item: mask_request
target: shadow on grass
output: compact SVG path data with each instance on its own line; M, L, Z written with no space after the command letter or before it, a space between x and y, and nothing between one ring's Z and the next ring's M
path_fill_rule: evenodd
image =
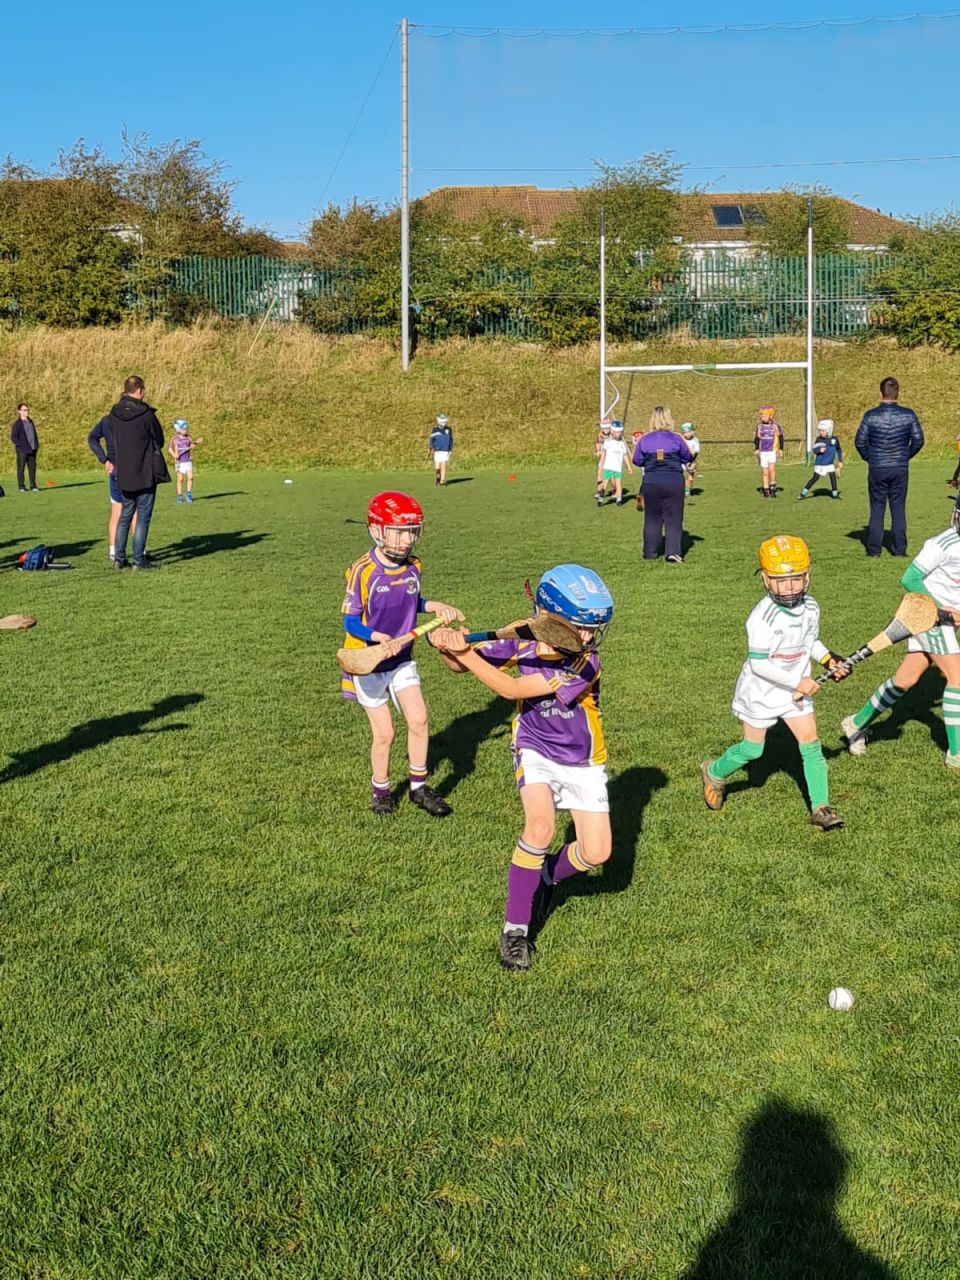
M119 737L136 736L144 732L155 733L181 730L189 726L180 722L165 724L153 729L146 728L150 723L203 701L202 693L169 696L156 702L150 708L122 713L89 721L71 728L62 738L13 755L11 761L0 774L0 783L28 776L50 765L58 764Z
M573 897L591 897L599 894L620 893L630 887L633 879L638 842L642 829L644 811L655 793L667 785L667 775L657 767L631 766L613 779L608 788L612 834L612 855L600 873L574 876L558 886L543 926L534 932L538 937L555 913ZM568 826L562 840L567 844L576 838L572 821Z
M48 487L60 491L77 487L86 487L93 485L102 484L101 480L87 480L89 481L72 482L61 484L55 483L48 486L45 483L40 491L45 491Z
M514 710L514 703L495 695L484 708L453 720L437 735L431 738L430 745L431 768L434 772L442 761L450 762L450 774L435 788L442 796L449 797L460 783L474 772L479 744L488 738L509 736L508 722Z
M445 481L443 487L447 487L452 485L472 482L473 477L469 476L461 476L459 477L453 477Z
M239 530L204 534L191 535L160 549L155 557L158 562L171 563L203 557L208 555L234 551L254 545L269 537L269 534Z
M861 528L850 530L845 536L849 539L858 542L866 549L868 534L868 528L865 526ZM890 530L885 530L882 537L882 545L883 549L892 554L892 535Z
M97 538L93 539L85 539L67 543L57 543L53 545L56 560L59 561L83 555L102 541L102 539Z
M194 502L212 501L233 496L244 496L248 491L224 491L217 493L194 495Z
M928 728L932 742L943 753L948 747L946 731L941 718L934 714L933 707L942 699L943 687L943 676L932 666L911 689L895 705L890 713L876 721L870 729L870 739L875 744L884 741L895 741L901 737L905 724L913 720L924 725Z
M741 791L762 787L776 773L785 773L795 782L804 802L809 803L799 747L793 735L781 720L767 732L763 754L758 760L747 765L745 775L737 774L733 780L727 783L727 799ZM843 748L823 746L824 757L829 760L843 754ZM843 712L837 714L838 723Z
M693 1265L680 1280L896 1280L896 1272L853 1241L837 1218L836 1202L843 1186L848 1160L829 1120L818 1112L799 1108L779 1099L771 1099L745 1124L735 1179L737 1202L729 1218L717 1227L703 1244Z

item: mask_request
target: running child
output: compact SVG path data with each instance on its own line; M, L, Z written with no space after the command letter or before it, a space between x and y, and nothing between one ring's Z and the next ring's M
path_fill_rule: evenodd
M168 449L174 464L176 475L176 502L183 503L183 484L186 479L186 503L192 503L193 472L192 449L202 443L202 438L193 439L189 433L188 421L177 418L172 424L172 433Z
M838 473L843 467L843 456L840 442L833 432L834 422L830 419L820 419L817 428L817 438L813 441L814 473L801 491L798 499L803 500L810 494L820 478L826 476L830 481L832 499L839 499L837 480Z
M374 546L346 570L346 589L341 608L346 633L345 648L355 648L378 643L390 643L389 655L367 676L341 676L341 691L344 697L359 702L366 712L371 730L372 813L385 816L397 811L390 783L389 766L394 731L391 700L406 720L410 801L433 816L446 817L452 809L438 792L427 785L429 728L416 662L412 659L412 643L400 639L415 627L418 614L426 612L440 616L447 624L464 617L456 608L421 595L421 563L412 553L423 529L423 511L411 496L393 491L377 494L368 505L367 522Z
M798 743L811 809L811 823L821 831L830 831L844 826L841 818L829 805L827 764L822 751L811 700L819 688L811 676L811 657L826 666L836 681L850 674L850 668L819 640L820 606L806 593L810 574L810 556L806 543L800 538L782 535L765 540L759 548L759 567L768 595L755 606L746 623L748 654L737 682L732 707L734 714L743 724L743 740L732 746L718 759L701 764L702 796L711 811L723 808L727 778L762 756L767 732L782 718Z
M496 947L503 968L522 972L532 967L534 947L530 928L545 918L554 885L609 860L612 844L605 763L606 751L599 708L600 662L597 650L613 614L613 600L599 575L577 564L561 564L547 571L538 582L535 599L539 611L561 616L577 626L587 648L577 657L566 656L541 643L512 640L495 641L471 650L460 631L441 629L431 637L453 671L469 671L496 694L518 702L511 733L515 775L524 816L523 830L514 850L508 874L504 924ZM576 839L551 854L558 810L570 812Z
M755 430L754 451L760 465L762 474L762 490L764 498L775 498L777 494L776 473L776 465L778 458L783 458L783 433L780 424L775 421L775 408L769 404L758 409L759 421Z
M633 470L627 445L624 441L624 427L621 421L615 420L611 423L609 437L603 442L601 453L601 479L596 497L597 505L602 506L606 496L607 487L612 481L616 506L623 505L622 475L624 464L631 475Z
M692 456L692 462L682 464L684 479L684 490L686 498L692 497L693 484L696 477L701 449L701 445L696 433L696 429L693 423L687 422L681 425L680 433L686 442Z
M435 471L435 484L442 487L446 482L446 471L453 447L453 432L449 425L449 420L447 414L437 414L435 425L431 432L428 442L428 448L432 454L432 458Z
M947 681L943 696L943 719L948 745L944 760L948 767L960 768L960 647L956 627L960 619L960 499L952 512L950 528L927 540L902 576L901 584L906 591L925 593L933 598L940 610L938 624L929 630L908 640L906 655L892 677L883 682L857 712L843 719L841 728L851 754L859 756L866 752L869 728L880 715L892 708L933 664Z
M596 498L599 505L605 491L605 486L603 480L603 445L610 438L611 430L611 420L605 417L601 421L595 441L595 455L597 467L596 474Z

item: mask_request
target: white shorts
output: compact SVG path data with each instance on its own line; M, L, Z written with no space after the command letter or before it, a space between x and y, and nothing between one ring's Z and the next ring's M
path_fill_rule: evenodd
M448 462L450 457L450 451L442 450L438 450L433 452L433 459L434 465L437 465Z
M829 465L818 465L814 466L814 475L822 477L827 476L836 471L836 464Z
M355 692L358 703L365 708L375 709L385 705L391 699L398 706L396 694L409 687L421 685L415 661L411 659L396 668L367 675L352 677Z
M750 671L741 671L735 690L732 706L733 713L738 720L755 728L768 729L780 719L785 720L812 713L813 708L812 698L804 697L799 703L793 700L793 691L773 684L756 676Z
M517 784L519 788L534 783L545 783L551 787L555 807L559 810L576 810L586 812L609 812L606 769L604 765L571 766L558 763L529 748L524 748L515 754Z
M764 468L777 465L777 450L766 451L764 450L759 452L759 465Z
M907 652L922 652L932 656L940 656L960 654L960 642L958 642L956 627L949 625L938 625L923 633L909 639L907 645Z
M192 461L182 461L176 463L176 470L178 474L192 476L193 472L193 466Z

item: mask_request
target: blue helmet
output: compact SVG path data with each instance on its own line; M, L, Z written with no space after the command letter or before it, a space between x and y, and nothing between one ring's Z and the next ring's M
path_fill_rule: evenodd
M595 629L594 645L599 644L613 615L613 600L608 588L597 573L581 565L568 563L558 565L544 573L537 586L535 598L538 607L564 618L576 626Z

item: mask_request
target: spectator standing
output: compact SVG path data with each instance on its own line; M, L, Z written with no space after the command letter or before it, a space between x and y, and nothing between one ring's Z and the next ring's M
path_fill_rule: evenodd
M111 563L115 561L115 550L116 532L123 500L116 473L116 453L109 415L105 415L88 434L87 443L95 457L104 468L108 481L108 489L111 509L108 524L109 559ZM136 519L135 514L131 526L131 533L135 533Z
M145 385L141 377L132 374L125 381L122 396L109 413L109 426L113 436L116 455L116 472L122 497L121 510L116 532L114 565L118 569L127 568L126 547L131 524L136 515L136 527L133 539L133 568L139 571L158 567L146 556L146 543L155 502L158 473L155 457L159 453L159 466L168 480L162 454L164 442L163 430L154 410L144 399Z
M20 403L17 408L17 417L11 426L11 439L16 451L17 484L20 492L26 492L25 477L25 467L28 474L31 491L37 491L36 476L36 458L39 448L38 436L26 403Z
M865 413L855 437L855 449L868 465L869 522L865 554L871 557L881 556L885 511L889 502L891 525L891 554L905 558L907 554L906 500L910 459L924 447L924 436L919 420L913 410L899 404L899 383L894 377L885 377L880 384L881 403Z
M665 530L665 558L667 563L682 564L682 530L684 499L684 466L692 464L693 456L686 442L675 430L669 408L656 406L651 416L648 430L636 443L633 459L634 465L642 467L644 472L643 489L645 504L643 555L644 560L658 559L660 551L661 532Z

